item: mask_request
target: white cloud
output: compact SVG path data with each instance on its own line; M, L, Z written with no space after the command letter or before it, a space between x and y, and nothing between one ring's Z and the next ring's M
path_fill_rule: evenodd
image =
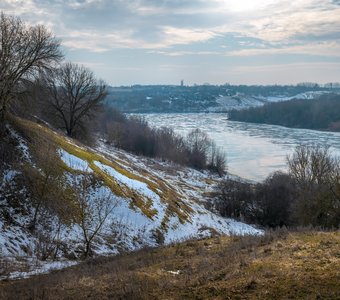
M20 16L23 15L32 15L35 17L39 17L42 22L41 18L46 18L50 15L51 15L48 11L40 7L39 6L34 0L1 0L0 7L0 11L3 11L8 14Z
M97 31L90 31L72 30L66 31L65 29L64 35L61 35L63 41L63 45L71 49L71 50L84 49L94 52L98 52L99 53L108 51L114 48L126 48L135 47L138 42L130 37L132 35L132 31L120 31L108 33L101 33Z
M166 51L153 50L148 52L148 53L157 54L168 56L176 57L179 56L184 56L201 55L205 55L203 56L210 55L219 55L223 53L216 51Z
M106 68L111 70L115 61L118 67L115 71L120 72L119 67L126 63L126 79L129 70L134 70L135 64L146 69L153 63L155 72L169 61L178 65L187 65L185 71L189 73L199 65L204 65L203 69L210 65L215 69L210 72L197 72L192 77L209 76L215 81L216 68L222 65L224 69L233 70L227 64L240 64L246 57L255 65L274 59L272 55L283 56L300 54L293 59L300 59L302 55L309 55L308 59L313 61L332 60L337 64L340 56L340 6L338 0L251 0L97 0L0 0L0 11L17 16L32 24L40 23L50 27L57 36L61 38L64 46L71 51L66 51L70 56L91 63L90 57L95 61L111 60L112 64L106 62L102 65L92 65L98 70ZM174 76L183 76L177 68L169 67L162 70L173 70ZM299 71L310 70L305 66L299 66ZM114 57L114 53L125 53L119 58ZM322 69L331 68L335 72L331 63ZM150 53L160 54L153 57ZM127 57L133 53L136 57ZM209 77L201 82L207 81Z
M276 64L272 64L253 66L248 66L250 65L244 66L231 67L232 72L241 72L239 73L246 72L264 72L271 71L276 72L287 71L291 71L295 69L326 69L324 68L331 69L335 69L340 70L340 63L324 62L310 62L306 63L294 63Z
M164 46L176 45L181 44L186 44L196 42L200 42L208 40L219 35L219 34L215 32L210 30L198 29L187 29L179 28L168 26L162 28L162 31L165 36L163 43L164 43Z
M294 1L287 3L283 3L279 5L268 7L265 15L260 18L255 18L249 21L248 35L257 37L267 41L276 42L293 40L302 36L307 37L311 35L324 35L333 32L339 32L340 28L340 7L336 7L326 4L322 5L317 1Z
M156 49L207 41L227 33L233 33L273 43L290 43L303 38L307 40L316 36L321 37L331 34L340 34L340 6L331 1L311 0L288 1L260 0L221 0L201 1L197 0L167 1L145 0L119 0L115 1L105 0L74 0L70 1L56 0L43 1L39 0L1 0L0 9L11 14L23 15L28 21L44 22L65 38L65 46L75 49L84 49L96 52L100 52L118 48L129 48ZM73 35L76 30L79 34Z
M335 63L331 62L327 63L323 62L308 62L310 63L270 64L253 66L245 65L237 66L229 68L227 72L220 74L220 78L224 75L224 79L232 83L255 84L295 84L304 81L317 82L321 83L334 82L340 75L340 63Z
M302 54L322 56L336 57L340 57L340 42L333 41L331 42L317 42L298 45L290 46L285 46L278 48L257 48L243 49L235 51L231 51L225 52L225 56L252 56L267 55L290 54Z

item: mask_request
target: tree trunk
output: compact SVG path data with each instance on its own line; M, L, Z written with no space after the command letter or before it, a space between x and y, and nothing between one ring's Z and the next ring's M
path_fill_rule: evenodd
M4 124L5 119L6 115L6 107L5 103L3 103L1 108L0 109L0 124Z
M89 255L90 251L90 249L91 241L87 241L86 244L84 254L84 259L87 259Z

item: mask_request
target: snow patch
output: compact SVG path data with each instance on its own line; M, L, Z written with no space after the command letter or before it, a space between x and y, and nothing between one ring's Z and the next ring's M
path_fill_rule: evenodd
M220 96L216 98L216 103L219 105L215 107L209 107L208 110L210 112L223 112L233 110L237 110L246 109L252 107L257 107L262 106L267 103L276 102L286 101L296 99L307 99L305 100L315 99L326 93L330 93L327 91L310 91L291 96L282 95L270 96L263 96L261 95L257 96L247 95L239 93L235 95L231 96L224 96L220 95Z
M4 189L6 186L12 182L16 175L21 174L18 171L10 169L8 169L4 171L2 175L2 180L0 186L0 191Z
M146 183L130 178L120 173L113 168L97 161L93 163L98 167L117 181L127 186L127 187L152 200L152 208L157 210L156 218L161 220L165 213L166 209L166 205L163 204L158 194L151 190Z
M92 172L92 169L90 168L88 163L82 159L81 159L78 157L73 155L62 149L60 149L59 148L58 153L63 162L69 167L74 170L84 171L87 172Z
M9 279L13 280L14 279L22 279L30 277L36 275L41 274L45 274L55 270L60 270L69 267L73 266L79 263L79 261L71 261L67 260L59 261L42 261L34 259L29 259L24 263L27 263L31 269L30 271L20 272L18 271L10 273L8 276L0 276L0 280Z
M159 199L159 197L156 193L149 189L148 185L146 183L135 180L128 177L120 173L113 168L109 166L103 164L95 160L94 164L106 173L112 177L116 180L125 185L129 188L139 192L141 194L149 198L154 199Z
M168 271L167 272L173 275L179 275L180 274L180 270L174 271L170 271L172 270Z
M211 236L214 231L219 234L234 235L262 235L263 231L246 224L230 219L224 218L213 213L196 203L191 203L191 207L194 211L191 215L191 222L187 222L183 224L179 222L177 216L172 216L168 224L169 229L165 237L165 243L168 244L195 237L203 238Z

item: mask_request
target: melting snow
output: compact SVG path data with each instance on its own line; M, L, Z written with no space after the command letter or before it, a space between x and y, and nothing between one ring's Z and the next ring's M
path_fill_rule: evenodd
M173 275L179 275L180 274L180 270L174 271L170 271L172 270L168 271L167 272Z
M90 172L92 172L92 170L89 166L87 162L83 160L78 157L71 154L62 149L59 149L58 152L63 162L69 167L75 170Z
M148 199L152 203L150 209L156 209L157 213L152 219L147 216L137 207L131 207L131 199L117 197L108 186L103 185L94 187L90 193L91 197L112 195L112 200L116 202L103 227L100 236L94 241L93 250L98 254L104 255L120 253L120 249L135 250L147 245L152 246L157 246L155 234L158 229L164 236L164 243L168 244L173 242L195 237L203 237L208 236L215 232L223 234L259 234L263 232L248 225L229 219L223 218L207 210L199 202L206 200L205 194L211 187L206 187L205 183L210 175L186 168L182 168L163 162L153 161L134 156L125 152L110 149L102 145L102 151L113 160L119 157L121 163L121 167L143 178L145 170L151 178L145 177L157 187L157 182L162 181L166 185L174 189L181 197L181 201L192 209L190 213L183 211L183 213L188 214L188 220L182 223L177 215L173 212L166 216L167 206L160 197L162 191L156 189L157 193L150 189L147 183L127 177L109 166L95 160L94 164L120 183ZM30 219L29 215L24 216L19 213L10 211L11 215L15 216L16 226L12 225L7 228L0 218L0 251L3 256L21 256L34 255L37 242L37 238L25 229ZM9 275L11 279L21 278L62 268L75 264L75 261L52 261L45 263L34 264L33 260L31 267L28 272L16 272ZM61 228L60 240L68 244L71 252L83 245L81 228L77 223ZM58 153L65 164L73 169L83 171L92 172L87 162L59 148ZM4 179L11 180L16 173L10 170L4 173ZM57 228L57 224L54 226L52 221L51 228ZM162 222L166 223L166 228L162 226ZM165 171L168 167L172 172ZM161 164L161 169L155 168ZM24 141L20 144L25 146ZM144 172L139 172L139 168Z
M71 261L67 260L59 261L44 261L44 262L34 259L28 259L26 262L30 267L35 269L29 271L23 272L13 272L11 273L7 276L0 276L0 280L7 279L21 279L30 277L34 275L43 274L45 274L55 270L59 270L68 267L75 265L79 263L79 261Z
M165 242L166 244L195 237L207 237L211 235L211 231L215 231L220 234L235 235L260 235L264 232L249 225L236 221L232 219L227 219L214 214L207 210L201 206L195 203L191 203L191 207L195 210L191 215L191 222L187 222L183 224L179 222L176 216L171 217L169 223L169 229L165 237Z
M5 187L6 187L7 184L11 183L15 176L19 174L19 172L15 170L8 169L4 171L2 181L0 185L0 191Z
M113 168L97 161L94 161L95 165L112 177L119 182L125 185L130 189L137 191L140 194L152 200L152 208L156 209L157 213L155 217L160 220L162 220L166 210L166 205L163 204L158 194L151 190L146 183L130 178L120 173Z
M121 183L125 185L131 189L135 190L149 198L154 199L159 199L159 197L156 193L149 189L147 184L130 178L120 173L113 168L109 166L103 164L97 161L94 161L95 165Z

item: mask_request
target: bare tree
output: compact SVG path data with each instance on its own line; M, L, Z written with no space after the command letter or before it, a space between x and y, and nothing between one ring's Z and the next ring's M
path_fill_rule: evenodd
M161 158L169 160L181 164L186 164L188 159L187 155L187 151L184 140L182 137L175 133L173 129L164 127L154 130L156 138L156 155Z
M84 257L85 259L90 255L92 251L91 247L95 238L99 236L110 214L117 205L119 203L110 192L106 194L97 192L97 194L93 188L93 184L90 175L82 175L81 179L74 178L76 183L75 188L76 203L77 203L79 211L79 222L82 232L85 247L84 252Z
M83 122L93 117L95 112L97 111L107 94L105 83L101 80L97 80L94 75L93 72L83 66L71 63L66 63L58 69L51 72L45 73L41 80L41 84L45 89L48 94L47 98L52 108L61 122L61 127L66 130L67 134L70 136L74 135L76 130L81 129L84 124Z
M211 140L209 138L206 133L197 128L188 133L186 140L187 147L188 147L190 151L189 162L190 164L193 168L202 169L206 168L206 165L208 157L208 151L211 144Z
M243 217L247 217L247 210L251 201L253 197L252 186L248 183L233 180L231 179L227 178L222 180L217 187L216 200L216 209L220 212L222 216L235 218L239 219Z
M330 154L328 147L322 147L317 145L313 146L299 145L295 149L294 153L287 157L287 161L290 174L295 178L300 185L305 184L311 185L312 184L320 184L328 181L335 176L337 167L336 165L336 161Z
M227 169L227 162L226 155L221 148L218 148L215 143L211 141L209 149L209 155L208 168L212 171L216 172L219 176L223 176L226 173Z
M339 227L340 223L340 209L339 184L340 175L339 162L335 157L331 155L327 147L315 146L298 146L293 154L287 158L289 173L297 183L297 198L295 202L294 212L295 218L303 225L310 225L330 227Z
M62 59L62 54L60 48L60 43L43 25L30 26L25 24L18 18L6 15L3 13L0 14L0 121L3 121L11 103L21 94L25 91L25 84L32 81L41 70L50 69L54 64Z

